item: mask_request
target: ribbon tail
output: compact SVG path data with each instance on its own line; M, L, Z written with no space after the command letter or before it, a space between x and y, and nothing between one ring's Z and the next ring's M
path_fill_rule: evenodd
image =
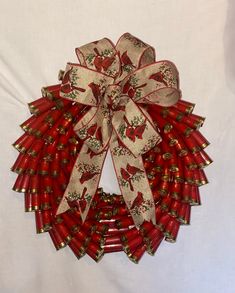
M71 208L77 208L80 212L82 222L84 222L86 218L90 208L91 203L95 194L97 190L100 179L102 169L103 165L107 152L107 148L102 152L98 154L90 154L90 149L84 143L79 153L71 173L70 179L59 206L57 210L56 215L60 214L66 211Z
M154 225L156 224L155 211L155 205L152 193L144 166L143 161L141 156L135 157L124 145L119 143L118 138L114 131L111 138L110 147L111 153L115 170L117 175L118 182L125 202L128 208L133 219L135 225L138 229L144 221L151 221Z
M122 142L132 153L136 157L140 156L147 152L151 149L162 140L151 118L144 109L143 109L132 100L128 98L128 101L125 106L125 111L117 111L113 114L112 123L116 134ZM123 96L122 99L127 99L127 97Z

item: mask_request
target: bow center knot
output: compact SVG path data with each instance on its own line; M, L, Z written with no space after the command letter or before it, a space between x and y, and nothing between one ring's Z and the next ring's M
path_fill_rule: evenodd
M109 85L108 85L104 94L104 100L108 106L108 108L112 111L114 111L119 110L119 106L121 98L121 92L122 94L121 86L117 84L111 84Z

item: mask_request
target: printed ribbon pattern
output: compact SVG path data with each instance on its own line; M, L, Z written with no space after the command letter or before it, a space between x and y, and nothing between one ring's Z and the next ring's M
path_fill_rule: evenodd
M155 205L143 163L142 156L161 141L158 131L146 109L149 103L167 107L174 105L181 97L179 86L178 72L174 64L168 60L155 62L155 49L127 32L118 41L116 46L107 38L92 42L76 49L77 54L80 64L68 63L63 75L60 93L61 97L68 99L81 104L87 105L89 109L74 127L76 133L84 142L76 160L69 182L57 211L57 214L63 213L70 208L76 206L79 210L84 223L94 195L98 187L103 165L108 149L110 149L119 185L126 204L137 228L146 220L156 224L155 217Z

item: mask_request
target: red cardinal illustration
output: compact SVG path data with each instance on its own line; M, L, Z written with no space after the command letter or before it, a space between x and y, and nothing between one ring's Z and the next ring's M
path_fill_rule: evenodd
M70 74L72 70L72 68L70 68L64 75L62 80L62 84L65 84L69 82L70 78Z
M129 94L127 95L131 98L133 98L135 94L137 89L144 87L148 84L146 83L145 83L136 87L133 87L130 82L129 80L124 84L123 89L123 93L125 94Z
M132 127L127 127L126 130L126 134L125 132L126 136L132 141L135 142L135 129Z
M102 62L103 58L101 57L97 48L94 48L94 50L96 54L95 58L94 59L94 64L96 68L96 70L100 72L102 69Z
M97 140L101 141L102 143L102 134L101 127L98 127L98 128L95 135Z
M126 80L128 81L124 84L123 88L123 92L124 94L128 93L129 88L130 90L131 84L129 80Z
M92 158L97 155L100 155L94 152L89 148L88 147L87 154L90 154L90 158Z
M123 168L121 168L120 171L123 179L128 182L130 186L130 190L133 191L134 191L133 185L132 185L131 181L131 177L129 173Z
M66 84L62 84L61 87L61 91L64 93L68 93L72 91L73 90L77 90L81 92L85 92L86 90L83 88L72 86L68 83Z
M81 177L80 179L80 183L83 184L84 182L89 180L93 178L94 176L99 174L99 172L93 172L95 173L89 172L84 172Z
M61 86L61 90L62 92L67 94L68 93L72 91L71 85L68 83L66 84L62 84Z
M96 54L95 58L94 59L94 64L96 68L96 70L100 72L103 68L104 71L108 71L106 70L111 66L115 59L114 55L113 57L102 57L99 52L97 48L94 48L94 50Z
M97 127L97 123L94 124L87 129L87 133L89 136L93 136L95 134Z
M142 136L145 130L146 126L146 124L142 124L142 125L136 127L135 130L135 136L140 139L142 139Z
M79 205L77 200L72 200L74 201L69 200L67 196L66 198L67 202L70 208L75 208L73 209L79 210Z
M153 74L151 75L150 75L149 79L153 79L164 84L166 87L167 85L168 84L164 81L164 77L162 73L160 72L158 72Z
M83 190L81 197L81 198L76 200L72 200L72 201L67 198L69 197L66 197L68 204L71 207L69 208L74 208L78 210L79 208L79 204L82 211L82 213L85 209L86 205L86 201L84 197L86 193L87 189L86 186Z
M117 137L118 146L122 148L125 148L125 146L122 141L118 138Z
M75 90L73 89L80 91L81 92L85 92L86 90L84 88L72 86L72 90Z
M127 51L125 51L121 56L121 60L123 64L124 65L128 65L133 66L133 64L128 55L127 56Z
M127 181L129 180L130 176L130 174L123 168L121 168L120 171L123 179Z
M128 138L132 141L135 142L135 130L130 124L125 115L123 118L127 125L126 132L127 133L125 133Z
M106 72L107 70L110 66L111 66L115 59L115 57L105 57L102 62L102 67Z
M84 212L85 208L86 208L87 202L85 198L85 195L87 191L87 190L86 186L83 190L81 198L79 200L79 204L82 212Z
M95 98L98 104L99 98L101 95L100 87L99 85L94 83L95 82L92 82L87 85L91 88L93 95Z
M129 164L128 163L126 169L129 174L134 175L138 172L139 172L143 173L144 171L134 166L132 166Z
M138 207L142 205L144 201L143 196L143 195L140 191L139 193L138 191L137 196L132 203L130 210L131 209L132 209L137 206Z

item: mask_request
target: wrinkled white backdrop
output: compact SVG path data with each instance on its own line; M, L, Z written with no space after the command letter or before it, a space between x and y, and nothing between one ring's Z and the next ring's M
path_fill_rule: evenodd
M158 292L171 293L221 293L235 293L235 231L235 190L234 186L235 146L234 130L235 126L235 59L234 55L235 47L234 25L235 19L235 0L164 0L108 0L48 1L44 0L32 1L10 1L0 0L0 103L1 118L0 129L1 133L0 178L1 185L0 200L0 293L42 293L46 292L55 293L79 292L126 293ZM155 47L158 59L170 59L176 64L180 72L181 86L184 98L196 104L195 113L206 117L206 121L201 131L212 144L206 150L215 162L206 169L210 183L200 189L202 202L201 206L192 208L191 225L180 229L177 241L174 245L164 241L154 257L145 254L138 266L130 262L124 253L108 254L97 264L87 256L77 261L74 255L66 248L58 252L54 248L47 234L36 235L33 214L24 213L23 195L11 191L16 175L9 171L18 153L10 146L22 133L18 125L29 117L27 103L39 98L41 87L56 82L58 70L64 68L67 61L77 62L73 48L106 36L115 42L123 32L129 32ZM116 185L110 161L105 166L103 185L109 190L114 190Z

